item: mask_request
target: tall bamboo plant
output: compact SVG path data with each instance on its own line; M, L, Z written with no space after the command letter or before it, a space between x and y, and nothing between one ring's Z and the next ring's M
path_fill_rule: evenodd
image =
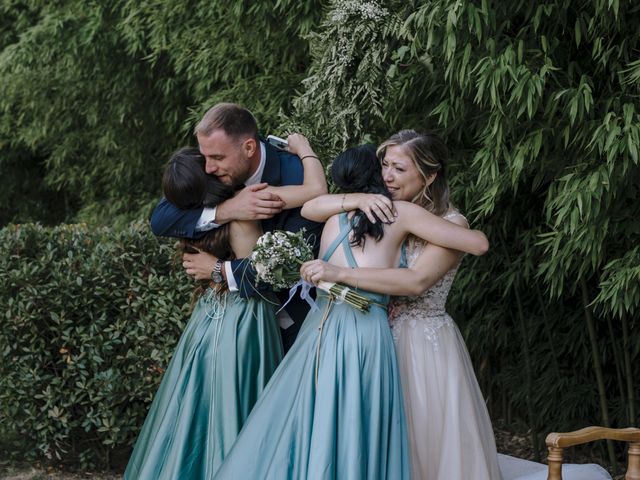
M477 365L491 367L479 369L495 417L508 414L535 433L596 423L624 426L637 424L638 371L637 318L640 296L639 206L635 200L640 182L638 154L640 147L640 61L636 60L640 45L636 26L640 20L640 8L629 2L594 0L517 1L513 2L423 0L399 4L392 1L360 2L394 17L363 43L357 29L329 22L331 9L319 33L306 87L294 104L321 130L337 119L344 128L326 129L344 138L342 145L369 137L378 140L397 129L409 127L432 129L443 135L452 149L451 169L454 200L493 241L492 254L464 264L449 302L466 334ZM378 52L376 68L364 79L356 74L370 51ZM334 53L345 43L359 54L344 61ZM334 2L334 11L354 2ZM362 18L354 23L367 26L372 19Z

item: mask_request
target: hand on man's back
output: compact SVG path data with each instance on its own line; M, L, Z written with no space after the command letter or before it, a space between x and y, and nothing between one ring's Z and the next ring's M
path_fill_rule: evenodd
M218 205L216 215L216 223L223 224L233 220L262 220L270 218L281 212L285 205L279 196L265 190L268 186L266 182L246 187L241 190L232 198Z

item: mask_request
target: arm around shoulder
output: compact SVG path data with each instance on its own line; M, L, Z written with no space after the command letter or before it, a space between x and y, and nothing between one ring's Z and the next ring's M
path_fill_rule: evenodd
M302 215L306 218L316 221L324 222L333 215L346 211L350 211L360 209L366 214L370 221L375 222L379 219L387 223L394 223L396 214L393 202L390 198L380 194L362 193L343 193L341 194L332 194L322 195L311 200L305 203L302 210Z
M429 212L423 208L408 202L396 202L396 207L398 211L398 220L401 226L405 231L436 245L446 248L462 251L478 256L483 255L488 251L489 241L482 231L469 229L463 217L455 217L450 221Z
M155 208L150 219L150 225L153 233L157 236L177 237L186 238L196 238L198 235L196 231L196 225L202 213L202 208L187 210L181 210L163 197Z
M295 182L281 186L270 186L267 190L278 196L285 204L284 208L288 209L300 207L307 201L321 195L326 194L328 190L323 166L318 157L311 148L307 139L303 136L299 134L293 134L288 137L289 145L292 155L281 157L281 161L292 162L301 162L303 175L302 184ZM300 164L294 165L290 164L289 167L299 168ZM286 162L282 167L287 168Z

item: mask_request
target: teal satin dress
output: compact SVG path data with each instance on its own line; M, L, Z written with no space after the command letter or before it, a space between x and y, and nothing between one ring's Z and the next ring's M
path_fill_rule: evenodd
M126 469L124 478L129 480L189 480L212 479L225 456L230 449L256 401L275 370L283 355L280 334L273 307L268 301L252 298L246 300L233 291L218 297L209 289L198 302L180 339L154 399Z
M401 480L410 478L410 463L401 386L393 341L388 324L386 306L389 297L361 291L376 303L368 313L363 313L345 303L337 303L319 291L317 302L319 310L309 313L294 344L268 384L215 478L220 480L253 479L294 480L316 479ZM341 233L323 257L325 262L341 244L351 267L357 266L348 242L349 224L345 214L340 217Z

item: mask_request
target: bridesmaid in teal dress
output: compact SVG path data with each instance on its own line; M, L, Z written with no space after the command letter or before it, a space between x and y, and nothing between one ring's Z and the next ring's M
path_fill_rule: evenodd
M400 380L394 346L387 320L388 296L359 290L374 303L366 314L319 291L317 301L318 309L309 313L292 348L274 374L217 474L215 479L345 479L400 480L410 478L407 437ZM325 261L354 268L361 266L396 266L400 263L401 246L407 234L411 233L436 244L459 248L469 244L470 236L482 237L482 233L461 228L407 202L397 202L398 218L393 224L371 223L360 210L349 218L345 212L327 220L321 241L321 255ZM332 165L333 182L344 192L387 193L373 146L363 146L348 150L339 156ZM301 270L302 277L313 282L315 273L305 263Z
M123 477L132 480L184 479L195 480L212 478L231 447L257 399L283 356L280 330L275 317L275 298L241 298L238 293L209 287L199 299L168 366L139 436ZM208 206L216 205L234 193L232 189L205 174L203 158L196 148L177 151L168 164L163 181L165 196L178 206L188 207L202 203ZM223 259L247 256L261 232L259 223L235 221L207 234L203 240L189 242L189 246L209 252ZM292 187L282 193L274 186L273 191L281 195L289 209L304 203L297 199L309 186L307 182L312 175L317 182L319 174L324 179L323 169L316 157L304 160L305 176L303 185Z

